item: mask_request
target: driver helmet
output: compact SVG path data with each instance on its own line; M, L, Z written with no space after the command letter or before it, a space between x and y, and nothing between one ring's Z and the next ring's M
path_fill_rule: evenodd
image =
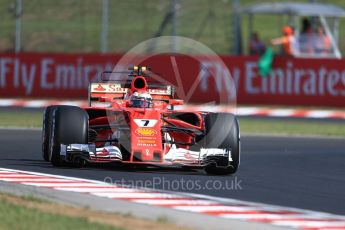
M131 95L130 99L130 103L132 107L141 108L152 108L152 98L150 94L146 92L143 93L135 92Z

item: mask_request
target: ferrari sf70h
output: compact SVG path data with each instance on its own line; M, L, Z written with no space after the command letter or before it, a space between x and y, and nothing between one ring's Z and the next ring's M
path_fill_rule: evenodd
M57 105L50 106L45 109L43 122L42 143L43 158L55 166L61 166L67 164L79 167L89 163L102 163L115 162L123 164L167 166L176 166L205 169L208 174L232 174L237 171L240 161L240 133L238 121L232 113L213 113L209 112L175 109L178 106L183 104L183 100L174 98L174 90L172 86L154 82L148 67L140 66L133 66L129 71L118 73L107 73L122 75L122 79L105 79L106 71L102 75L99 82L90 84L89 91L89 106L82 108L74 106Z

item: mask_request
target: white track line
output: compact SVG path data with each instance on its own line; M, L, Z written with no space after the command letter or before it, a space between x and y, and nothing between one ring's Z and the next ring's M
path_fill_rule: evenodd
M0 179L6 181L11 182L28 183L41 183L48 182L52 183L63 182L68 182L68 181L64 179L60 179L42 178L24 178L1 178L0 176Z
M272 224L280 226L285 226L301 228L311 228L326 227L330 228L331 227L343 227L345 230L345 222L334 222L316 221L295 221L285 220L287 221L281 220L283 221L273 221Z
M187 211L196 212L212 212L216 211L221 212L231 211L232 212L249 212L264 211L263 208L249 207L228 206L223 205L215 206L183 206L177 205L173 208L175 209Z
M22 183L22 184L34 186L45 187L58 188L71 187L75 188L82 187L99 187L99 184L83 183L49 183L43 183L26 182Z
M178 199L171 199L167 200L163 199L147 199L143 200L141 199L137 200L133 199L132 201L134 202L147 204L154 205L163 205L161 206L168 205L208 205L219 204L218 202L202 200L192 200L188 199L184 200Z
M60 190L77 192L86 193L125 193L125 192L129 193L140 192L140 190L136 190L125 188L118 188L114 187L104 188L90 188L68 187L64 187L66 188L61 187L56 189Z
M153 198L176 198L180 197L180 196L168 194L156 193L135 192L131 193L126 192L126 193L109 192L99 193L95 192L97 193L92 193L92 194L97 196L110 198L117 199L126 199Z

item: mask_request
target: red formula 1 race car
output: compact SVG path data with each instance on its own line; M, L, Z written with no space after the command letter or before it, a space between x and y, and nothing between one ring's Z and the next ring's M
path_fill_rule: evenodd
M230 113L215 113L174 109L174 106L183 104L182 100L174 99L174 88L169 85L157 84L148 73L148 68L143 66L133 66L129 72L107 74L119 74L126 77L126 80L119 79L105 78L106 72L103 72L100 83L91 83L89 89L89 106L85 108L64 105L47 107L44 113L42 143L43 158L56 166L70 164L79 167L89 163L118 162L124 164L139 164L165 166L169 165L196 168L204 168L208 174L232 174L236 172L239 166L240 158L240 134L238 122L235 116Z

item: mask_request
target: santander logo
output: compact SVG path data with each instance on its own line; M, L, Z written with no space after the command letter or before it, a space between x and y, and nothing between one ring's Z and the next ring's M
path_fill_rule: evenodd
M96 91L106 91L106 90L101 84L97 84L99 85L95 88L93 89Z

